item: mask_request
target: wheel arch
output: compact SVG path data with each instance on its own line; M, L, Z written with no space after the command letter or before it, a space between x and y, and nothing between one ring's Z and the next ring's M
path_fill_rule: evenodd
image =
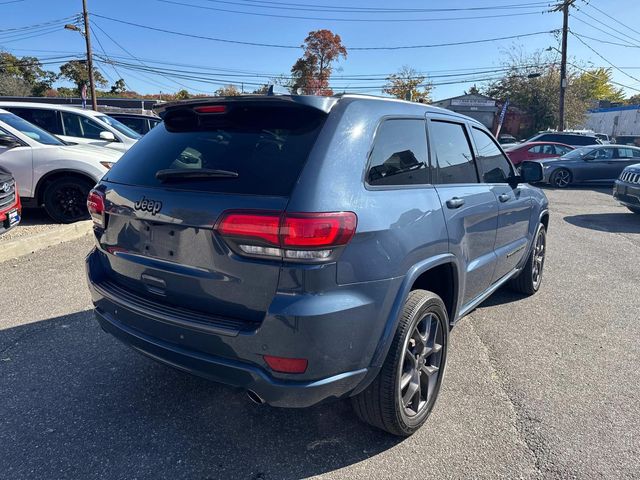
M88 183L97 184L96 180L90 175L82 171L70 169L61 169L49 172L41 177L38 182L35 189L33 198L36 200L38 207L42 205L44 200L43 196L47 186L54 181L60 178L74 178L85 181Z
M407 297L412 290L419 289L425 289L437 294L442 298L448 313L450 326L456 320L459 303L460 267L457 259L452 253L446 253L423 261L413 266L407 273L399 289L389 315L382 335L372 358L371 366L376 367L381 366L385 359L397 328L401 312ZM441 282L443 275L445 281Z

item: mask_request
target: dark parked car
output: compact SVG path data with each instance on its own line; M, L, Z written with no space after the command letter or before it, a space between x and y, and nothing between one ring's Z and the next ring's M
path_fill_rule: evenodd
M501 145L513 144L517 143L517 139L513 136L508 134L503 134L499 136L498 140Z
M633 146L640 147L640 135L621 135L623 136L619 136L615 137L615 141L614 143L621 145L628 145Z
M640 161L640 148L628 146L614 145L594 145L587 147L581 147L574 150L557 159L542 160L544 175L544 181L558 188L564 188L572 184L612 184L618 177L625 167Z
M352 397L356 413L368 423L397 435L410 435L425 422L438 395L447 358L449 328L505 283L528 295L538 291L542 277L549 214L545 194L525 183L543 178L538 162L524 162L519 177L492 135L478 122L453 112L416 103L354 95L331 97L299 96L249 96L192 100L161 106L164 123L153 129L105 175L89 196L88 206L93 218L96 246L87 258L88 281L101 328L155 360L210 379L247 390L253 401L286 407L306 407L328 399Z
M110 117L114 118L132 130L142 135L144 135L156 126L163 121L159 118L154 116L137 114L119 113L109 113Z
M640 215L640 162L626 167L615 182L613 192L614 198L633 212Z
M601 140L594 135L587 135L571 133L553 132L544 132L534 136L527 140L527 142L550 142L566 144L574 147L601 144Z
M512 163L517 165L526 160L530 161L547 158L553 158L561 156L573 150L574 147L560 143L548 142L528 142L524 143L504 146L504 149Z
M21 204L15 180L10 172L0 166L0 235L18 225L21 219Z

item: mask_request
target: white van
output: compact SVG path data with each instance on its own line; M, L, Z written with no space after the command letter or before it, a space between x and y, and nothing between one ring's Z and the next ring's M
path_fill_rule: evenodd
M57 136L68 143L87 144L107 147L123 153L138 141L141 135L114 119L105 114L88 109L84 109L74 106L68 106L30 102L0 102L0 108L15 114L29 122Z

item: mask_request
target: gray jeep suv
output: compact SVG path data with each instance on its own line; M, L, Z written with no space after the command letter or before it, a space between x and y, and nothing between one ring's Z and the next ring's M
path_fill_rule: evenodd
M446 362L450 327L506 282L522 293L533 294L540 288L549 216L545 194L527 184L542 179L540 164L524 162L518 174L490 133L478 122L452 112L416 103L354 95L323 97L293 95L202 99L165 105L160 112L164 120L124 155L89 195L88 206L94 221L96 246L86 259L89 283L97 317L103 329L141 353L166 364L247 391L254 401L285 407L306 407L327 399L351 397L356 413L366 422L397 435L408 436L424 424L437 398Z

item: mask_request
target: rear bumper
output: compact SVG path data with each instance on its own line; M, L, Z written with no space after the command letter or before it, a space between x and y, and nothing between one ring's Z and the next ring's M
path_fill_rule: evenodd
M163 310L149 299L140 300L131 292L111 287L102 270L100 258L104 253L95 249L87 258L87 274L96 316L103 330L140 352L160 362L214 381L254 392L270 405L284 407L307 407L328 399L342 398L362 389L375 375L377 368L369 366L384 329L402 278L384 280L341 286L320 295L288 292L276 294L262 322L252 328L236 324L232 319L211 319L188 315L184 311L167 306ZM302 374L287 374L272 372L263 360L265 354L309 360L307 371Z
M162 363L201 377L227 385L253 391L268 404L279 407L308 407L327 399L345 397L366 377L367 369L356 370L309 382L282 381L272 377L259 367L233 360L217 357L186 349L152 338L134 330L105 312L95 309L95 315L102 329L139 352Z
M640 185L635 185L629 184L616 180L614 186L613 190L613 194L614 198L624 206L631 207L640 208Z

